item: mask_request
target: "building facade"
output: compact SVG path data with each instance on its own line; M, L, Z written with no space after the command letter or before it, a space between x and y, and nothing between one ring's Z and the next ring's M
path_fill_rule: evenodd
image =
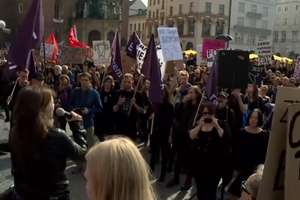
M228 29L229 11L229 0L184 0L186 1L178 0L148 0L148 11L146 25L146 32L148 39L153 32L157 37L157 28L160 26L177 27L179 35L180 36L183 49L195 49L197 45L202 44L204 38L214 38L219 35L227 33Z
M112 41L116 31L120 31L123 35L123 44L126 44L128 21L122 18L122 6L129 6L129 1L125 1L121 4L120 0L43 0L44 15L45 21L45 38L53 31L59 41L67 41L70 28L74 24L77 26L78 36L80 40L90 45L91 45L93 40L108 40ZM12 29L12 33L8 35L0 32L0 44L7 43L12 41L19 26L27 12L31 4L32 0L0 0L0 11L1 15L0 19L6 21L7 27ZM126 27L126 31L123 31L123 27ZM126 32L126 34L122 33Z
M300 0L278 0L276 7L276 14L274 27L273 38L274 51L281 54L285 56L293 56L293 54L300 54Z
M128 36L129 36L134 32L135 32L139 35L140 39L144 41L146 38L146 30L145 25L147 18L147 7L141 0L137 0L133 2L133 3L129 8L129 12L128 25L129 23L128 30Z
M230 48L234 49L249 50L256 50L257 43L258 41L267 40L272 41L272 36L274 21L276 0L232 0L231 15L231 20L230 35L233 35L234 40L230 42Z

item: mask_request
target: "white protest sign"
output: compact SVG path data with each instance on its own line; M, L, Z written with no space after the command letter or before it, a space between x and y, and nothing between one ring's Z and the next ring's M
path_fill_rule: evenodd
M161 68L160 66L162 81L165 75L166 69L166 64L164 60L163 53L161 49L157 49L157 56L160 64L161 66Z
M163 55L165 62L170 61L183 60L182 48L181 48L179 35L178 34L177 28L171 27L159 27L158 30L159 37L160 41L160 45L163 53Z
M262 64L269 64L271 60L272 54L273 56L272 51L272 42L270 41L259 41L257 44L257 52L259 56L259 63Z
M300 78L300 58L298 58L296 63L294 71L294 76L293 74L294 78L296 78L298 81Z
M137 53L136 58L139 72L142 68L142 64L143 66L144 59L146 55L147 49L147 47L141 42L137 47Z
M263 177L260 187L257 200L284 200L284 189L285 171L286 151L287 133L286 135L288 124L288 106L294 103L297 103L300 98L300 89L296 88L286 88L280 87L278 89L272 125L272 132L270 133L269 142L268 148Z
M44 45L41 46L40 51L40 56L43 57L44 57L45 54L46 59L52 59L54 51L54 46L53 44L45 43L44 44ZM44 47L45 44L45 48Z
M300 102L297 104L289 106L288 111L288 117L289 121L287 137L286 155L286 159L285 180L284 188L285 198L287 200L299 200L300 192L300 190L294 189L296 188L300 188L300 136L299 132L300 128Z
M196 50L198 54L197 55L197 65L200 65L202 60L202 56L203 44L200 44L196 46Z
M111 52L110 43L107 39L106 41L102 40L100 41L93 41L93 49L94 53L93 54L93 60L95 65L100 65L104 64L105 65L109 65L111 61Z

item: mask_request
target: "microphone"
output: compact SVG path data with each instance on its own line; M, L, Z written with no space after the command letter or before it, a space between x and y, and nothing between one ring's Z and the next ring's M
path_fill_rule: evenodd
M57 108L55 113L57 113L55 114L59 117L66 117L68 119L72 119L72 114L71 113L66 111L62 108Z

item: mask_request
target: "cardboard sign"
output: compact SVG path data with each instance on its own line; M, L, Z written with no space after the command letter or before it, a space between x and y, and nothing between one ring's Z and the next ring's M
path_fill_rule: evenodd
M45 43L45 49L43 44L42 46L41 44L40 52L40 56L43 57L44 57L44 52L45 54L46 59L52 59L54 51L54 46L53 44Z
M270 63L272 56L272 42L270 41L259 41L257 44L257 52L259 56L259 64L263 65L268 64Z
M80 48L64 47L61 52L61 63L64 64L83 64L86 58L87 52L86 54L87 50L86 49Z
M272 132L270 133L269 142L268 148L263 177L260 187L257 200L284 200L284 190L285 170L286 152L288 120L288 107L294 103L299 102L300 96L300 89L296 88L286 88L280 87L278 90L273 118L272 127Z
M160 45L163 53L163 56L166 63L168 61L183 60L182 48L181 48L179 35L178 34L177 28L173 27L159 27L158 30L159 37L160 41Z
M110 43L107 39L106 41L102 40L100 41L93 41L93 60L95 65L106 65L106 66L110 64L111 60L111 52Z
M298 200L300 195L300 191L294 188L300 188L300 136L299 132L300 128L300 100L299 103L294 105L289 106L288 111L288 117L289 121L288 128L287 137L286 156L285 183L284 187L285 199L290 200Z

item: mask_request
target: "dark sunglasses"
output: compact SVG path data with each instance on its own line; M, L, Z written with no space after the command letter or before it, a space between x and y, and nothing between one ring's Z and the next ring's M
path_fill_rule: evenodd
M208 112L203 112L202 115L212 115L212 113Z

